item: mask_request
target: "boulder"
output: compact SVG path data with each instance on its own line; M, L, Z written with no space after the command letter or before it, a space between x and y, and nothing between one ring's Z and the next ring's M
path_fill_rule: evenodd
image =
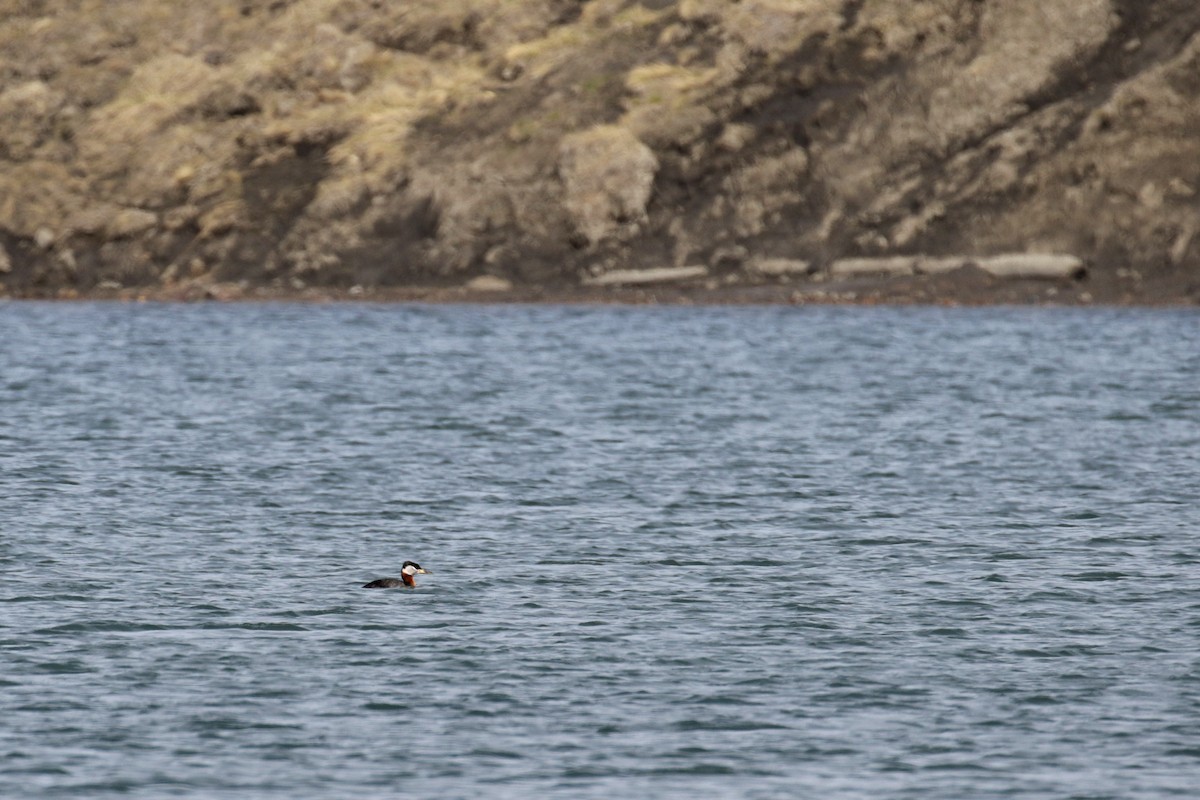
M1029 254L1008 254L976 259L975 263L981 269L997 277L1008 278L1070 279L1083 276L1087 271L1084 262L1076 256L1068 255L1027 253Z
M491 275L480 275L468 281L464 284L464 288L473 292L504 292L512 290L513 286L512 282L502 277Z
M891 276L910 275L914 274L916 259L911 256L894 256L892 257L858 258L848 258L836 260L829 265L828 272L833 277L854 277L866 275L887 275Z
M750 271L756 274L771 277L789 277L807 275L812 268L808 260L780 258L764 258L753 260L749 266Z
M658 284L683 282L706 277L709 273L705 266L683 266L681 267L666 267L641 270L614 270L595 277L583 279L584 286L612 286Z
M955 256L940 257L936 256L917 256L914 265L915 271L919 274L941 274L962 268L971 262L968 258Z
M578 232L592 245L610 236L623 237L633 233L646 216L646 208L659 163L653 152L627 129L612 125L603 125L565 136L559 148L559 175L563 184L565 204Z
M109 239L119 239L132 237L149 230L157 224L158 218L156 214L139 208L124 208L119 211L107 222L105 233Z

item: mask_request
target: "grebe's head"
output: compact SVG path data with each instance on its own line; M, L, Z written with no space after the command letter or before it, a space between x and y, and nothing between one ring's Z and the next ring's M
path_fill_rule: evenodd
M429 574L429 572L413 561L405 561L402 567L402 573L406 576L411 576L415 574Z

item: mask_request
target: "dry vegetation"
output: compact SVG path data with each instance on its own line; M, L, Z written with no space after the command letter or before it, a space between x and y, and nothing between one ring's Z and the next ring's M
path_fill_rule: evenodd
M523 284L570 286L618 270L702 264L725 285L810 279L838 257L936 253L979 255L1028 250L1079 254L1116 299L1143 297L1155 287L1187 296L1200 258L1200 135L1200 11L1184 0L1013 0L1003 3L942 0L449 0L437 4L370 0L251 0L182 4L165 0L0 0L0 293L59 295L129 286L186 287L233 281L276 287L458 284L485 273ZM754 264L774 257L813 263L811 273L765 276Z

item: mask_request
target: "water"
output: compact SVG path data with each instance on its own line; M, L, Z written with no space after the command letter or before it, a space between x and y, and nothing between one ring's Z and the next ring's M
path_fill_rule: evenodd
M1200 781L1200 519L1196 501L1200 436L1200 316L1182 311L723 309L54 305L0 304L0 796L8 798L434 796L444 798L1145 798L1194 797ZM431 569L416 591L365 591L363 581L397 573L406 558Z

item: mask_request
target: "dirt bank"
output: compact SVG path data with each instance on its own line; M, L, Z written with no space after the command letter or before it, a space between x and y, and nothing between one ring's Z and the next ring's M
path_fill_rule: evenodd
M183 5L162 0L0 0L0 296L33 297L554 300L650 302L1012 302L1182 304L1200 301L1200 9L1191 0L677 0L453 0L438 4L352 0L250 0Z

